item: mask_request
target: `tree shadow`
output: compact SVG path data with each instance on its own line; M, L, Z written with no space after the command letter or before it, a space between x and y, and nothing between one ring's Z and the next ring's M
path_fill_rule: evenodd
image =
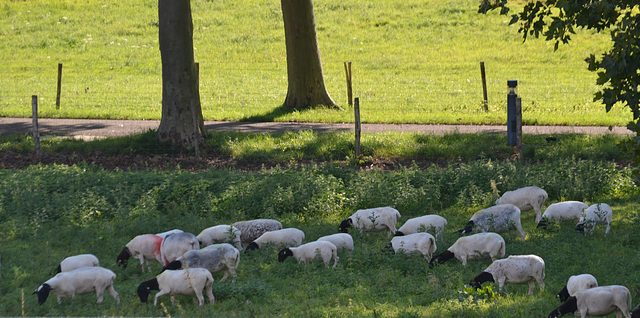
M284 116L301 110L287 107L283 105L281 105L264 114L254 115L243 117L238 121L247 122L273 122L276 118ZM304 110L306 109L301 109Z

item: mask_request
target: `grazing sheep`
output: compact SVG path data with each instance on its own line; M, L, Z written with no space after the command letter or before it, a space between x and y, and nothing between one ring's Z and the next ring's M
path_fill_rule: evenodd
M327 241L332 243L336 246L338 250L345 249L352 251L354 250L354 246L353 239L351 235L347 233L337 233L318 238L317 241Z
M204 289L211 304L214 304L215 300L212 291L212 284L214 280L211 274L208 270L201 268L192 268L184 270L168 270L163 272L154 278L143 282L138 286L137 293L142 303L146 303L151 290L159 290L154 299L154 307L157 303L158 297L166 294L170 294L172 303L174 302L173 295L196 295L200 306L204 305L204 298L202 294L203 289Z
M441 264L455 257L456 258L461 261L463 266L466 266L468 260L473 260L477 259L490 258L495 261L497 256L501 258L505 256L505 249L506 245L504 239L498 233L486 232L459 238L455 243L444 252L436 256L431 260L430 265L432 268L434 264Z
M631 304L631 295L629 291L625 286L615 285L596 287L577 292L561 305L552 311L548 316L550 318L560 317L569 313L574 313L575 316L580 316L583 318L591 316L604 316L615 312L618 318L624 317L631 318L629 311Z
M163 265L166 265L173 261L185 253L190 250L195 250L199 249L199 243L195 235L191 233L183 232L168 235L162 242L160 248L162 259Z
M237 277L236 270L239 264L240 258L240 253L238 249L227 243L211 245L199 250L189 250L182 256L171 262L164 267L163 270L174 270L182 268L188 269L193 268L204 268L208 270L212 273L216 273L224 270L224 274L221 281L225 281L230 273L233 278L232 282L235 282Z
M535 255L512 255L505 259L494 260L491 265L473 279L470 283L471 286L477 289L481 287L481 284L488 281L493 282L498 282L499 290L501 292L506 283L518 284L529 283L528 295L532 295L534 288L534 281L537 282L541 290L544 290L545 266L544 260L540 257Z
M391 246L397 254L400 250L406 254L410 254L414 252L418 252L428 261L431 259L432 255L436 250L437 248L434 236L428 233L422 232L418 233L415 233L402 236L396 236L391 239Z
M156 235L157 235L164 239L165 238L169 235L178 233L182 233L183 231L179 229L175 229L171 230L155 234Z
M460 234L464 234L474 232L486 232L490 231L499 232L505 232L513 228L514 228L520 233L522 241L525 242L525 233L522 227L520 219L520 210L517 206L510 204L503 204L494 206L478 211L471 217L464 229L457 231Z
M583 215L580 218L578 224L577 222L576 230L582 232L586 234L592 234L597 224L606 224L605 235L609 233L611 220L612 216L612 209L608 204L604 203L598 203L590 206L585 210Z
M443 236L444 228L447 224L447 220L439 215L427 215L423 216L412 218L408 220L396 231L395 235L398 236L415 233L422 232L426 232L430 233L435 236L439 240L443 240Z
M228 225L216 225L203 230L201 233L196 236L198 240L201 247L205 247L214 244L224 243L228 243L234 245L237 249L241 250L242 246L240 238L241 238L241 232L236 228L232 226Z
M56 273L64 272L68 272L78 268L85 267L94 267L99 266L99 260L95 255L91 254L82 254L78 255L72 256L63 259L56 269Z
M534 186L530 186L511 191L505 192L501 197L496 200L496 205L507 204L512 204L518 207L522 211L534 210L536 214L535 223L537 224L541 218L541 209L548 197L548 194L541 188Z
M379 207L368 209L358 210L352 215L341 223L339 226L339 231L346 234L349 227L353 227L360 230L360 232L370 232L387 230L387 238L390 238L396 231L396 227L397 219L401 217L399 211L390 207Z
M161 255L161 246L163 239L161 236L150 234L143 234L135 237L122 249L116 260L116 263L126 268L130 257L132 257L139 260L141 265L142 270L144 273L145 263L146 263L148 271L152 272L148 262L155 260L162 264L163 262Z
M292 256L300 262L305 263L313 261L316 257L320 256L320 257L328 269L331 258L333 258L334 262L333 268L335 268L339 259L337 255L337 247L333 244L327 241L316 241L304 244L298 247L285 248L279 251L278 256L278 261L283 262L287 257Z
M598 286L597 280L593 275L587 274L582 274L578 275L574 275L569 278L566 285L563 288L556 296L563 302L567 301L569 297L574 295L578 291L589 289Z
M578 201L564 201L549 205L543 214L541 219L537 226L539 228L545 228L548 226L548 222L552 220L560 221L573 219L578 220L582 214L584 210L588 208L588 205L582 202Z
M279 221L271 219L256 219L254 220L242 221L234 223L235 224L231 225L241 231L241 236L240 234L242 244L248 244L252 242L259 237L264 233L270 231L279 230L283 228L281 223Z
M284 229L266 232L252 242L247 246L246 250L252 250L261 249L265 246L269 244L275 246L278 250L286 247L296 247L301 245L305 237L305 235L303 231L296 228L286 228Z
M120 302L119 296L112 285L116 277L112 271L102 267L83 267L67 272L63 272L59 273L39 286L33 294L37 294L40 306L45 302L51 290L56 294L59 305L63 297L73 297L77 295L87 294L95 291L97 296L97 303L102 303L104 290L107 290L116 301L116 304Z

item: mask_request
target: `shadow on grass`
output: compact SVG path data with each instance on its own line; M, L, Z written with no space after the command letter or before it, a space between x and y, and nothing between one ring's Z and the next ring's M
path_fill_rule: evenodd
M294 112L300 111L300 110L287 107L283 105L281 105L262 115L255 115L242 118L240 121L245 122L271 122L276 121L276 117L277 118L290 114Z

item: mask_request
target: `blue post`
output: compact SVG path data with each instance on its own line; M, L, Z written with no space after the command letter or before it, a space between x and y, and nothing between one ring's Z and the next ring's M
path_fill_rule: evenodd
M507 84L508 84L509 91L507 95L507 145L511 146L515 146L517 143L517 123L516 104L517 94L515 90L517 86L517 80L508 80Z

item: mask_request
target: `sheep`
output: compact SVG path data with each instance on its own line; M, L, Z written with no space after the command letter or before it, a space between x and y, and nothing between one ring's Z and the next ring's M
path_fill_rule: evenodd
M175 229L171 230L155 234L156 235L157 235L164 239L165 238L169 235L178 233L182 233L183 231L179 229Z
M204 298L202 294L203 289L204 289L211 304L214 304L215 300L212 291L212 284L214 280L211 273L207 270L203 268L192 268L183 270L168 270L163 272L154 278L143 282L138 286L137 293L141 302L146 303L151 290L159 290L154 299L154 307L157 303L158 297L166 294L170 294L172 303L174 302L173 295L196 295L200 306L204 305Z
M199 249L199 243L195 235L191 233L183 232L168 235L162 242L160 248L162 260L163 265L166 265L173 261L185 253L190 250L195 250Z
M464 229L457 231L458 234L464 234L474 232L485 232L489 231L504 232L514 228L520 233L522 241L525 242L525 233L522 227L520 219L520 210L517 206L510 204L503 204L490 207L476 212L470 219Z
M537 225L537 228L546 228L550 220L554 220L558 221L574 219L577 221L580 217L584 210L588 208L588 205L582 202L578 201L563 201L565 202L560 202L549 205L544 212L540 221Z
M468 260L472 260L490 257L494 262L497 256L501 258L505 256L505 249L506 245L504 239L498 233L486 232L472 235L465 237L461 237L450 247L444 252L434 257L430 263L430 267L433 267L435 263L440 264L454 257L461 261L463 266L466 266Z
M574 295L578 291L589 289L598 286L597 280L593 275L587 274L576 275L570 276L566 284L563 288L557 295L561 302L565 302L569 297Z
M242 245L240 240L241 234L240 230L230 225L216 225L203 230L201 233L196 236L198 240L201 247L205 247L213 244L222 243L229 243L233 245L240 250L242 249Z
M541 290L544 290L545 264L543 259L536 255L512 255L505 259L494 260L491 265L473 279L470 283L471 286L477 289L481 287L481 284L487 281L493 282L497 281L500 293L506 283L518 284L529 283L528 295L532 295L534 288L534 281L537 282Z
M439 240L443 240L443 236L444 228L447 224L447 220L439 215L426 215L418 217L412 218L408 220L396 231L395 235L398 236L415 233L422 232L426 232L430 233L435 236Z
M541 188L534 186L529 186L506 192L499 198L495 202L496 205L507 204L512 204L518 207L522 211L534 210L536 214L535 223L539 223L541 216L541 210L544 203L548 199L548 194Z
M341 233L347 233L347 228L352 227L358 229L362 232L387 231L387 239L398 230L396 228L397 219L401 217L399 211L391 207L379 207L375 208L358 210L348 218L342 221L338 228Z
M296 228L286 228L284 229L266 232L259 237L248 245L246 251L260 249L265 246L270 244L274 246L278 249L281 249L287 247L296 247L301 245L305 237L305 235L303 231Z
M428 233L422 232L405 235L393 237L390 244L394 251L394 252L398 253L400 250L406 254L410 254L414 252L418 252L428 261L431 259L432 255L436 250L437 248L434 236Z
M82 267L71 271L59 273L39 286L33 294L37 294L39 304L42 306L49 296L50 290L56 294L59 305L63 297L70 297L74 298L77 295L87 294L95 291L97 296L97 303L102 303L104 290L108 290L109 294L115 299L118 305L120 301L118 293L114 289L113 284L116 276L112 271L102 267Z
M234 223L235 224L231 225L241 231L241 236L240 234L242 244L246 245L250 243L259 237L264 233L270 231L279 230L283 228L281 223L279 221L271 219L256 219L254 220L242 221Z
M145 268L145 262L150 273L151 269L148 262L155 260L162 264L163 262L161 254L161 246L163 239L161 236L150 234L143 234L135 237L128 243L125 246L117 257L116 263L126 268L130 257L132 257L139 260L143 273Z
M632 318L640 318L640 304L639 304L632 310L631 317Z
M230 274L233 278L232 282L235 282L237 277L236 270L239 264L240 258L240 251L230 244L226 243L211 245L199 250L192 250L188 251L183 255L175 260L164 266L163 270L173 270L183 268L187 269L194 268L204 268L208 270L212 273L216 273L225 270L221 282L227 279Z
M287 257L292 256L300 262L305 263L311 262L319 255L328 269L330 261L333 257L334 262L333 267L334 269L337 265L339 257L337 255L337 247L333 244L327 241L314 241L295 247L285 248L279 251L278 256L278 261L283 262Z
M549 318L560 317L569 313L574 313L575 316L580 316L583 318L591 316L604 316L615 312L617 318L625 317L630 318L629 310L631 306L631 295L629 291L625 286L615 285L596 287L576 292L573 296L569 297L564 303L553 310L548 316Z
M592 234L595 228L596 224L606 224L605 235L607 235L610 230L610 226L612 215L612 209L608 204L604 203L597 203L588 207L580 218L576 226L576 230L580 232L584 232L586 234Z
M334 234L323 236L317 239L317 241L326 241L330 242L336 246L338 250L345 249L350 251L354 251L354 246L353 239L351 235L347 233L337 233Z
M64 272L68 272L78 268L85 267L94 267L99 266L99 260L95 255L91 254L79 254L81 255L70 256L64 259L58 266L56 270L56 273Z

